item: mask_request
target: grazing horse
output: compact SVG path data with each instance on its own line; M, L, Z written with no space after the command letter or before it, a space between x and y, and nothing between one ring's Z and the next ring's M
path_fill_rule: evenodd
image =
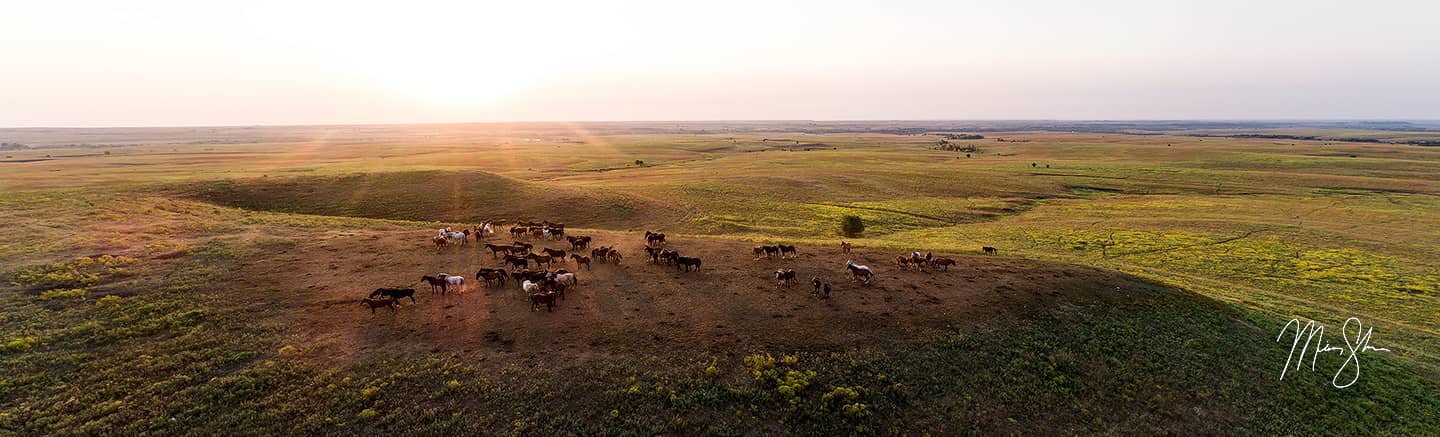
M512 268L528 268L529 264L529 260L524 257L517 257L513 255L508 254L503 258L504 263L508 264Z
M792 258L798 257L797 247L793 245L782 245L778 245L779 254L781 258L785 258L787 254Z
M701 267L701 259L697 258L678 256L675 259L675 263L677 267L677 271L680 271L683 267L683 271L689 272L692 265L696 271L699 271Z
M852 248L852 244L848 242L842 240L841 245L841 251L843 254L847 254L851 253Z
M556 294L553 292L547 292L545 293L534 293L530 294L531 308L532 312L537 311L542 304L546 307L547 312L552 312L556 302Z
M752 252L755 256L757 260L762 257L766 258L770 258L780 252L779 246L763 245L761 246L756 246L752 248Z
M943 269L941 270L948 271L948 266L953 266L957 264L955 260L945 257L939 257L931 262L933 267L939 267Z
M591 259L590 257L584 256L577 254L571 254L570 258L576 262L577 269L581 265L585 266L587 270L591 269L590 263Z
M426 275L422 276L421 281L428 283L431 287L432 294L438 291L443 294L447 292L446 289L448 282L442 278L438 278L433 276Z
M414 297L415 290L408 288L379 288L370 293L369 298L375 298L381 296L396 300L407 297L411 299L413 303L417 303Z
M793 285L797 278L796 272L792 269L780 269L775 272L776 287L788 287Z
M870 267L853 263L851 260L847 260L847 268L851 274L851 281L863 280L864 284L869 284L873 276L873 272L871 271Z
M993 255L998 254L998 249L994 247L984 246L983 248L982 246L982 251L986 254Z
M382 297L378 298L370 297L361 299L361 304L369 307L372 311L372 315L374 314L376 309L382 307L389 307L394 313L396 310L396 299L388 297Z

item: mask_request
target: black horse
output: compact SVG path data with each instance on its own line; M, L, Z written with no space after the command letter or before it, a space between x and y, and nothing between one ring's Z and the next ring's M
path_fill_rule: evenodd
M391 298L398 301L399 300L407 297L411 299L413 303L417 303L414 297L415 290L410 288L379 288L370 293L369 297L373 298L379 296L383 296Z

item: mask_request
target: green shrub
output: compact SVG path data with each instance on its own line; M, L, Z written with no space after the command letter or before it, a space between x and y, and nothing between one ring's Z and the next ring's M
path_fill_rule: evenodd
M38 341L35 337L19 337L6 342L3 346L3 350L9 352L20 352L28 350L35 346Z
M55 299L78 298L83 299L86 293L86 289L75 288L73 289L55 289L42 292L37 298L37 300L46 301Z
M840 234L847 237L857 237L863 234L865 227L863 221L859 216L853 215L846 215L841 218L840 227Z

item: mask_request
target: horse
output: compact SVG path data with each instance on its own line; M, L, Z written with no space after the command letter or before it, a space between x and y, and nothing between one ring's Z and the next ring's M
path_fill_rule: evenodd
M408 288L379 288L370 293L369 297L374 298L378 296L381 296L396 300L407 297L411 299L413 303L417 303L414 297L415 290Z
M545 264L548 269L553 258L551 256L545 255L531 254L526 257L527 258L534 261L537 266L541 264Z
M518 281L522 281L521 284L523 290L523 282L526 281L536 283L543 281L550 273L543 271L537 271L525 270L513 274L512 277Z
M811 283L813 287L812 295L823 296L823 298L828 298L831 292L831 286L829 283L821 281L818 277L813 277Z
M513 246L506 246L491 244L485 244L485 248L491 250L493 258L498 258L502 252L508 254L513 248Z
M985 246L981 248L983 252L988 255L994 255L998 254L998 249L994 247Z
M396 299L388 297L375 298L371 297L361 299L361 304L369 307L372 311L372 315L374 314L376 309L382 307L389 307L394 313L396 310Z
M797 247L793 245L785 245L781 244L783 245L778 245L778 250L781 257L785 259L787 252L791 258L798 257Z
M569 236L565 237L572 246L572 250L578 250L587 248L590 241L591 241L591 237L585 236Z
M448 282L442 278L438 278L433 276L426 275L422 276L421 281L428 283L431 287L432 294L439 290L440 293L444 294L448 291L446 289Z
M460 287L460 290L456 292L464 292L464 278L460 276L454 276L442 273L438 275L440 279L442 279L450 286L456 286Z
M537 311L540 306L544 305L548 312L553 312L553 308L555 307L555 298L556 294L553 292L549 292L545 293L534 293L530 294L531 305L531 312Z
M852 244L848 242L842 240L841 245L841 251L843 254L847 254L851 253L852 248Z
M894 260L896 267L903 270L909 268L914 261L911 257L897 255Z
M511 277L505 269L481 268L476 272L476 277L484 280L488 287L491 281L496 281L498 286L503 286L507 278Z
M763 245L761 246L756 246L752 248L752 252L758 260L760 257L769 258L779 253L780 249L778 246Z
M531 244L518 241L513 241L512 247L524 252L529 253L533 249L533 245Z
M607 250L605 255L609 260L611 262L618 264L623 258L620 252L615 249L611 248Z
M513 255L508 254L504 257L503 262L507 264L513 268L528 268L529 264L529 260L524 257L517 257Z
M864 284L869 284L873 276L873 272L871 271L870 267L853 263L851 260L847 260L847 268L851 274L851 281L863 280Z
M571 254L570 258L576 262L577 268L582 265L586 267L587 270L591 269L590 263L591 259L590 257L584 256L577 254Z
M568 283L572 285L578 285L578 280L577 276L573 273L559 273L555 275L554 280L558 282L563 284Z
M653 233L647 230L646 235L647 246L653 245L657 243L660 244L665 244L666 235L662 233Z
M941 267L943 271L948 271L948 267L956 265L958 263L954 260L946 257L940 257L932 261L932 266L937 267Z
M780 269L775 272L776 283L777 287L787 287L793 285L797 276L796 272L792 269Z
M441 236L437 236L432 238L432 242L438 250L442 249L448 245L448 241L445 237Z
M563 262L567 255L567 252L563 250L544 248L541 253L548 255L557 260L557 262Z
M689 272L691 266L695 267L695 271L699 271L701 267L701 259L697 258L676 256L675 263L677 267L677 271L681 271L682 267L684 271Z
M468 230L465 232L448 232L445 234L445 238L447 241L457 241L459 246L464 246L468 240Z

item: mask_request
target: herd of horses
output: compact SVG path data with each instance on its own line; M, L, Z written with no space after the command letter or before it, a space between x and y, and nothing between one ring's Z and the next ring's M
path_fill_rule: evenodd
M474 277L488 287L504 287L512 282L530 303L532 312L544 307L550 312L565 298L566 290L579 285L578 275L563 266L572 261L575 269L592 270L591 263L620 263L624 257L614 246L601 246L591 249L592 236L566 235L564 224L547 221L537 222L519 221L509 229L513 242L500 244L483 244L500 266L479 269ZM665 233L646 230L644 250L650 264L673 266L677 272L700 272L703 261L698 257L686 256L668 247ZM505 223L499 220L482 222L478 225L456 231L449 227L439 229L432 241L438 249L454 246L466 246L472 237L477 244ZM893 258L899 270L946 270L958 264L955 259L916 251ZM415 303L415 289L392 287L376 289L360 301L374 313L378 308L389 308L394 312L403 298ZM434 275L423 275L419 281L430 285L431 294L447 295L452 291L464 293L467 282L463 276L441 273ZM755 260L799 258L799 250L794 244L755 245L751 250ZM852 283L870 284L876 275L872 267L846 259L846 270ZM799 282L799 275L794 269L780 268L773 273L777 289L793 287ZM815 275L810 281L813 295L828 299L835 287L830 283ZM570 246L569 250L536 246L520 239L539 241L564 239ZM853 248L851 242L841 241L840 252L849 258ZM988 255L998 254L997 248L986 246L981 251ZM589 256L582 254L584 249L590 249Z

